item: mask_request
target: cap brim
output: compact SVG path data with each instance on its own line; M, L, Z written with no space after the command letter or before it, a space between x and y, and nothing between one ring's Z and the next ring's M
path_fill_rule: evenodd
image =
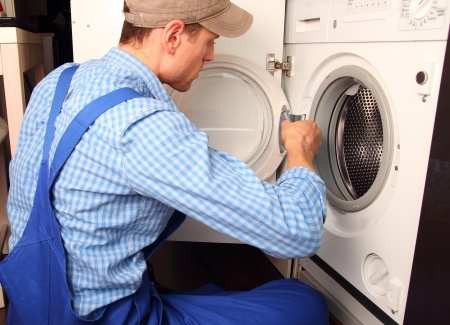
M247 32L251 26L253 21L253 16L249 13L241 8L231 3L230 7L225 11L221 14L212 18L199 22L202 26L206 28L212 32L224 37L228 37L231 38L240 36Z

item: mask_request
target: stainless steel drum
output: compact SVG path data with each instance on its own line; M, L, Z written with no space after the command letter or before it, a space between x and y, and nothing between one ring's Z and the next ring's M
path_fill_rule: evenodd
M348 191L354 199L361 197L368 191L373 184L379 171L383 152L383 136L382 121L377 103L370 90L360 85L357 93L353 96L348 96L340 112L337 126L336 139L336 150L339 170Z
M376 198L382 190L386 182L393 158L392 120L387 100L380 86L368 72L360 67L354 66L346 66L333 71L322 83L313 101L312 117L323 131L322 146L315 161L319 175L323 178L327 186L327 197L330 204L343 211L358 211L370 205Z

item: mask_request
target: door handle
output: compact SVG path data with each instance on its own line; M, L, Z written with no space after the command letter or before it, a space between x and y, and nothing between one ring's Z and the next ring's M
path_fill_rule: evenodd
M297 115L293 114L291 114L291 111L284 105L283 105L280 116L279 125L279 133L278 131L279 142L280 154L284 154L286 149L282 141L281 133L282 129L282 124L285 120L289 120L290 122L294 122L304 120L306 119L306 114Z

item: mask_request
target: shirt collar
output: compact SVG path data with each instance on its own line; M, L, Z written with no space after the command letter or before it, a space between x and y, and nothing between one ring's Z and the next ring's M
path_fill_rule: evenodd
M162 84L153 72L140 60L128 53L114 46L102 59L110 61L129 71L132 71L133 75L137 80L138 91L148 97L152 97L162 101L172 103L172 100Z

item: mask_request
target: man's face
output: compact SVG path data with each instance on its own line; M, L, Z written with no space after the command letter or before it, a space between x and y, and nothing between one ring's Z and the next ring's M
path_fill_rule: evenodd
M212 61L214 58L214 45L215 41L219 36L216 34L211 32L205 28L201 28L195 36L191 36L186 30L182 36L182 41L180 47L177 52L176 59L176 63L173 68L172 73L172 79L169 83L170 86L179 91L183 92L189 90L194 80L198 78L200 72L203 66L206 61Z

